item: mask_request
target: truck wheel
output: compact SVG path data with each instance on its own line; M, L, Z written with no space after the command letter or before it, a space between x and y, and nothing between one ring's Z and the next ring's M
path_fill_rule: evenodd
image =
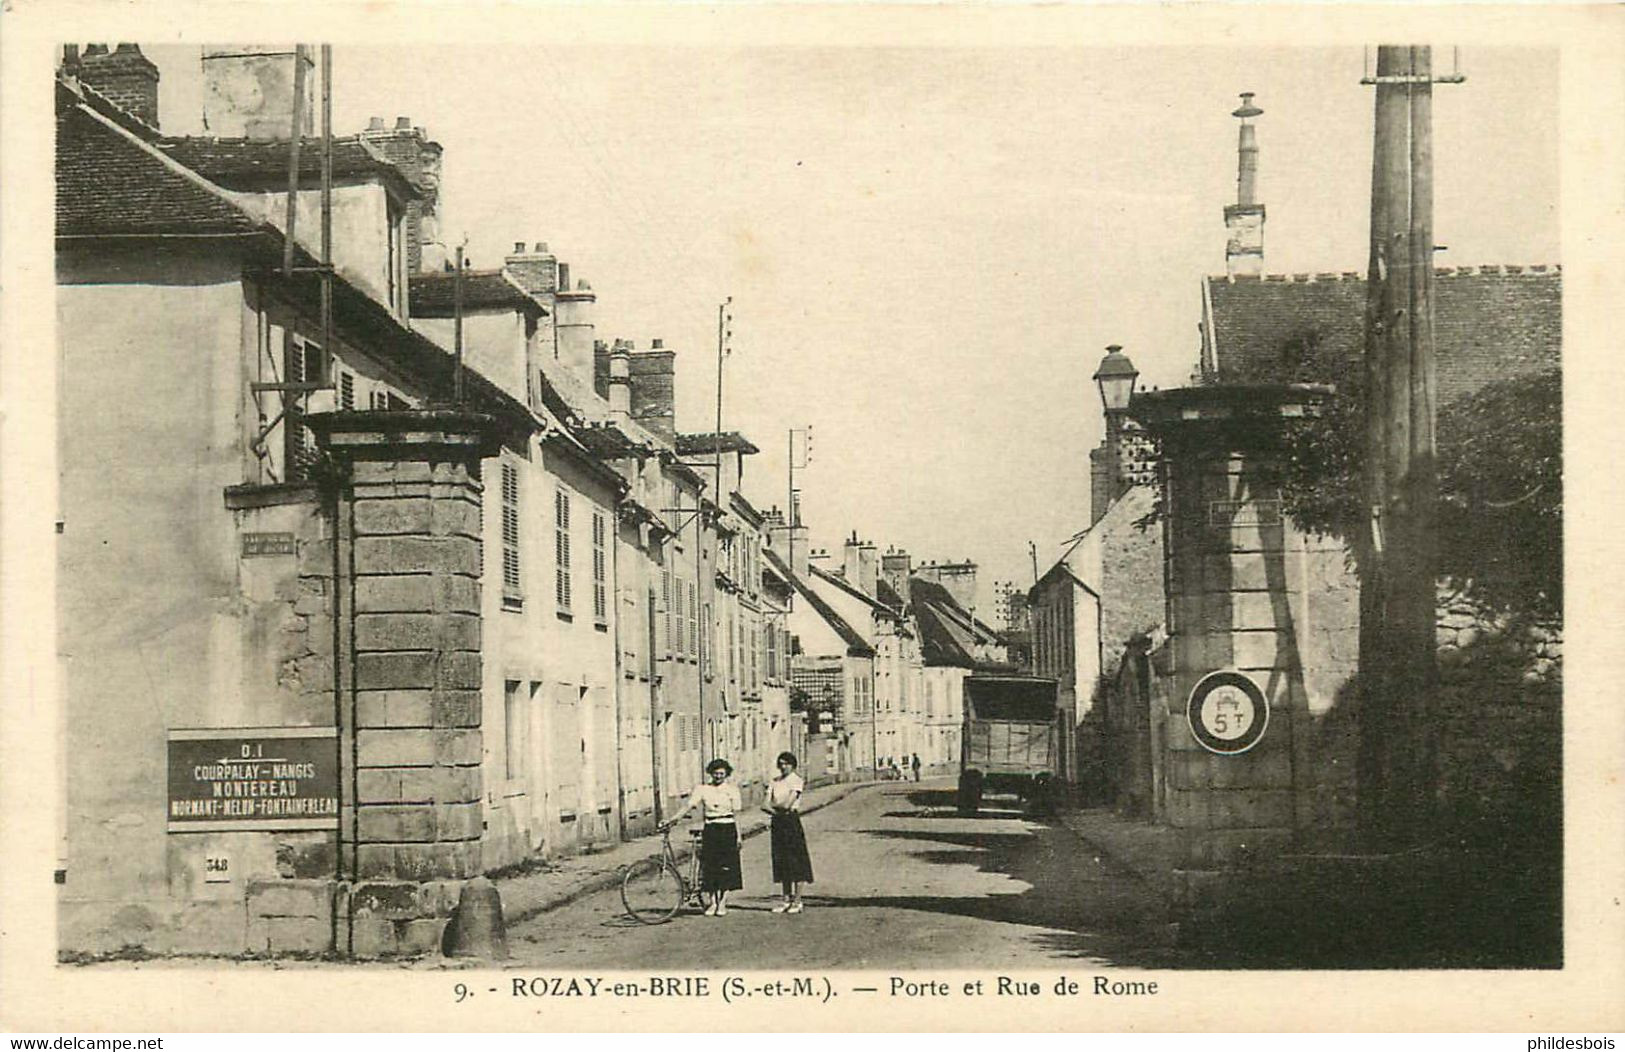
M960 777L957 798L957 810L961 815L975 814L980 808L982 793L982 781L978 772L963 772Z
M1028 795L1029 807L1032 813L1043 816L1053 815L1056 809L1055 798L1055 787L1053 781L1050 777L1039 777L1033 784Z

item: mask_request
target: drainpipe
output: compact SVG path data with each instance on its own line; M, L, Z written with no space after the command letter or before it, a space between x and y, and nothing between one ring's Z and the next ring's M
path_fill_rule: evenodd
M613 693L614 701L616 747L615 752L617 811L617 826L619 839L625 842L627 831L625 782L622 760L622 750L619 746L623 724L621 716L621 696L623 677L623 654L621 642L619 551L619 516L617 513L606 527L609 534L607 540L611 547L611 563L610 570L615 587L608 596L614 600L612 636L614 649Z

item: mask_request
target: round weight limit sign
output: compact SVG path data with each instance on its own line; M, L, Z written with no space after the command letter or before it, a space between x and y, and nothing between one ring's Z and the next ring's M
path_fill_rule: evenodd
M1233 755L1245 752L1261 739L1268 724L1269 706L1264 694L1252 679L1239 672L1226 670L1207 674L1192 688L1187 707L1187 717L1193 735L1204 748L1216 754Z

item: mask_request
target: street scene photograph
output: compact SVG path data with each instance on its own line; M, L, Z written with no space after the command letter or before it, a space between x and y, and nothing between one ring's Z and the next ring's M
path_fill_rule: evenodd
M1428 41L1283 48L1233 35L1202 46L843 45L271 42L245 21L243 42L58 40L54 71L54 449L55 785L54 940L59 971L501 968L541 974L966 970L1111 978L1113 995L1151 994L1138 972L1200 970L1553 970L1565 968L1566 831L1564 798L1564 259L1560 242L1560 49Z

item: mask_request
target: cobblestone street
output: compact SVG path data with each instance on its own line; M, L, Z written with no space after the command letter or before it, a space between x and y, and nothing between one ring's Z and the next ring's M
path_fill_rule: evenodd
M1014 811L998 811L996 801L975 818L956 815L949 781L929 781L868 787L807 817L806 823L817 880L805 893L806 913L789 916L770 913L775 898L766 836L750 838L743 847L745 889L733 895L727 917L710 918L688 911L661 926L644 926L626 918L617 890L600 892L509 929L513 962L555 969L611 968L1008 968L1049 966L1062 961L1158 968L1176 963L1156 899L1136 878L1095 855L1084 841L1065 827L1030 821Z

